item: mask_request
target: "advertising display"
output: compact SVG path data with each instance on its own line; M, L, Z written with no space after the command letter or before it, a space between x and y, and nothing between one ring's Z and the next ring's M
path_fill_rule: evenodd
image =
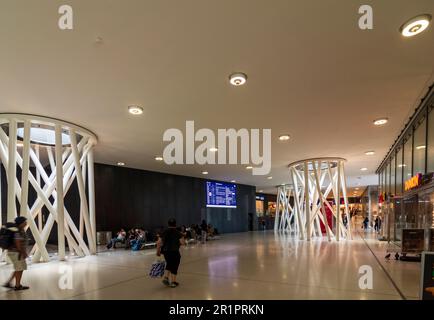
M421 271L420 296L420 300L434 300L434 252L423 252L422 256Z
M403 229L402 232L402 252L405 253L421 253L424 249L424 229Z

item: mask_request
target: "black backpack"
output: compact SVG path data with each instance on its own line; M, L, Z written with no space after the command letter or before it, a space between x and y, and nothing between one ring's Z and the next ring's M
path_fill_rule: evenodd
M15 223L6 223L6 225L2 226L0 230L0 248L4 250L6 250L10 248L13 244L14 240L14 236L17 231L18 233L18 229Z

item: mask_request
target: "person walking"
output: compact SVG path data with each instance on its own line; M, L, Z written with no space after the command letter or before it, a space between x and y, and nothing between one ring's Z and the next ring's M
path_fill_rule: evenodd
M202 220L201 227L200 225L201 231L201 240L202 244L206 244L205 243L207 239L208 230L208 226L205 220Z
M369 222L368 216L367 218L366 216L363 222L363 226L365 230L366 231L367 231Z
M180 263L181 258L180 249L179 251L181 245L184 245L184 238L181 232L178 231L176 227L176 220L172 218L168 220L168 228L161 235L161 236L157 242L157 256L163 255L166 262L166 266L164 275L163 284L170 287L174 288L178 286L177 277L178 270Z
M27 218L20 216L15 219L15 227L11 228L13 233L12 235L13 239L12 240L11 245L7 250L7 256L10 261L13 265L14 271L11 276L8 280L2 287L13 289L17 291L29 289L29 287L21 285L21 281L24 270L27 270L27 266L26 262L27 254L26 250L27 244L27 240L26 235L24 229L27 224ZM12 286L11 282L15 278L15 286Z

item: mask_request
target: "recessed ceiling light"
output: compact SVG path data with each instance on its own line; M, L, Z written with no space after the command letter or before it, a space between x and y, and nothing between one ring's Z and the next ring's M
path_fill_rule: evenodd
M131 105L133 106L129 106L128 109L129 113L133 114L134 115L139 115L143 113L143 108L139 106Z
M157 161L163 161L163 157L159 156L156 156L155 159Z
M125 166L125 163L123 162L118 162L117 165L120 166Z
M280 141L286 141L290 139L290 135L286 134L282 135L280 135L279 138Z
M207 175L209 173L207 171L203 171L202 174Z
M359 170L363 171L367 171L368 169L364 167Z
M231 180L231 183L236 183L236 180Z
M231 74L229 78L230 79L230 83L235 86L240 86L245 84L247 80L247 76L243 73L233 73L235 74Z
M375 152L373 151L369 151L365 152L365 154L366 155L370 156L375 154Z
M401 26L399 30L404 37L411 37L416 35L422 32L427 29L430 23L432 17L428 14L424 14L426 15L420 15L413 18L408 21Z
M270 180L274 177L270 176L268 177L266 178Z
M377 125L378 126L386 124L388 121L388 119L386 118L379 118L381 119L377 119L373 121L374 125Z
M420 145L415 148L418 150L424 149L427 147L424 145Z
M211 152L215 152L218 151L218 148L213 147L209 149Z
M245 168L249 170L252 169L254 168L251 166L248 166Z

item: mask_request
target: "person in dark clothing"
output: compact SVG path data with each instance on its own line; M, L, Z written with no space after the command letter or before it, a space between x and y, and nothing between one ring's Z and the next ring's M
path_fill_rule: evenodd
M204 244L206 241L207 236L208 232L208 225L205 220L202 220L202 222L200 226L201 230L201 242Z
M364 221L363 222L363 227L366 231L368 228L369 221L368 217L365 217Z
M184 245L184 238L182 233L177 230L176 225L176 220L172 218L168 222L168 228L161 235L157 243L157 256L161 256L163 253L166 263L166 268L164 276L163 283L164 284L173 288L178 286L179 284L176 280L178 270L181 258L180 252L179 250L181 245ZM168 281L170 276L170 282Z

